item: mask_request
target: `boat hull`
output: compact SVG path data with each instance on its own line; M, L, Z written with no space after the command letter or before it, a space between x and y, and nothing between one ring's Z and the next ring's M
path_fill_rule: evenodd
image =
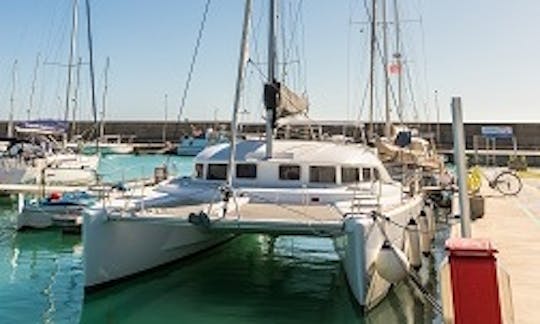
M368 309L374 308L387 294L391 284L380 276L375 269L375 262L378 254L387 236L393 245L398 249L405 250L405 226L410 218L415 218L419 215L424 204L423 196L419 195L384 214L394 222L403 225L403 228L382 222L386 236L372 218L366 215L350 216L345 220L345 229L344 234L334 239L335 248L342 261L349 286L358 304Z
M81 149L81 153L88 155L96 154L98 152L104 155L111 154L130 154L134 152L133 146L128 144L113 144L115 145L107 144L100 144L98 149L95 144L90 144L85 146Z
M151 217L143 217L137 216L138 220L124 220L118 221L110 220L105 209L90 209L84 215L82 235L83 234L85 278L85 289L94 288L157 267L210 248L231 238L231 234L212 234L190 224L174 226L162 223L152 222Z

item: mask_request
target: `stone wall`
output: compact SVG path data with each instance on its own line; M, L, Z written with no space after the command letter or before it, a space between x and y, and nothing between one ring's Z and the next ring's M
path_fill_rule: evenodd
M466 141L468 149L473 147L473 136L481 134L481 126L511 126L517 139L519 149L536 150L540 149L540 123L470 123L465 125ZM127 136L135 136L137 142L147 143L148 142L161 142L162 140L164 123L156 121L111 121L106 124L105 129L105 134L119 134ZM178 124L174 122L168 122L166 125L166 141L176 142L182 135L191 133L191 125L205 129L208 127L228 129L230 123L221 121L216 123L212 121L195 121L187 123L183 122ZM453 139L452 130L452 125L449 123L444 123L440 125L440 141L439 145L444 148L452 148ZM323 123L323 132L331 134L343 134L344 128L338 123L332 122L327 124ZM436 125L427 123L417 123L409 125L416 127L423 133L431 133L436 136ZM264 124L250 124L243 128L250 133L258 133L262 134L264 131ZM84 132L89 134L92 130L92 123L88 122L80 122L78 126L79 133ZM497 148L504 149L508 149L512 148L512 140L497 140ZM0 120L0 137L5 136L7 128L7 122ZM354 135L354 130L350 127L346 127L345 131L348 136ZM383 129L383 124L379 123L375 125L375 130L380 133ZM484 141L480 141L481 149Z

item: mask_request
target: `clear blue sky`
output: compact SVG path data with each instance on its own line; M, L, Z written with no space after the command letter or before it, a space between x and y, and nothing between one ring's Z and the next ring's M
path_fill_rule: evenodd
M540 2L536 0L500 1L411 0L400 2L403 54L410 71L412 88L420 120L435 119L434 90L438 90L441 120L450 121L449 97L459 95L463 97L466 121L540 121L538 90L540 83L540 34L535 24L540 11ZM161 120L164 116L164 95L168 94L169 119L176 119L205 0L92 0L93 27L98 103L101 107L105 60L108 55L111 59L107 118L136 120L145 119ZM294 14L287 14L283 21L289 21L288 38L294 38L291 46L300 50L291 60L301 59L300 72L290 72L290 79L302 89L307 89L311 105L310 116L315 119L354 119L359 113L366 118L365 94L368 62L366 14L363 0L303 0L300 24L293 24ZM15 95L15 117L24 119L28 106L36 55L41 52L32 117L59 117L63 114L67 69L42 62L67 63L71 17L71 0L3 0L0 5L0 119L7 119L12 85L11 76L13 61L18 59ZM244 0L212 0L206 27L182 118L199 119L230 118L232 105ZM250 113L245 119L259 121L261 114L260 88L267 67L250 65L243 105ZM264 63L266 35L266 1L254 0L251 52L253 61ZM81 118L90 119L88 70L85 66L81 71ZM79 54L87 61L84 0L80 0ZM412 100L408 89L405 97L406 119L412 118ZM293 13L300 0L288 0L284 9ZM381 90L378 89L378 102L380 107ZM378 106L376 116L382 115Z

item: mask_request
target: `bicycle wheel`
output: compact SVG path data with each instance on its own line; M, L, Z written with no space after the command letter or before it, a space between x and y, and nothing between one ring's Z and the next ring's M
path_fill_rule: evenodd
M521 190L523 186L521 180L517 175L512 172L508 171L504 171L497 176L494 180L496 189L504 195L517 195Z

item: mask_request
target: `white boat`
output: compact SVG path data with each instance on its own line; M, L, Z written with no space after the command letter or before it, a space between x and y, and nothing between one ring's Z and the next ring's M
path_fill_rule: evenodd
M184 156L195 156L208 146L214 145L220 143L228 142L228 139L220 132L215 132L211 127L204 132L194 129L191 136L187 135L182 138L179 143L177 149L177 155Z
M274 141L274 153L272 159L266 159L266 144L262 141L244 141L237 144L236 173L233 184L236 194L248 200L239 203L239 215L230 215L230 221L234 222L237 216L257 219L257 209L272 208L276 214L268 218L259 214L260 220L267 223L267 231L279 231L277 226L273 229L272 221L288 221L302 224L307 219L301 215L291 219L286 208L327 207L336 211L332 220L345 228L334 237L337 250L343 258L348 279L357 301L362 305L368 306L376 303L385 295L390 284L375 273L374 264L385 238L372 216L372 212L382 212L394 222L405 227L409 219L418 216L423 205L422 195L409 197L400 183L393 182L374 151L364 146L310 141ZM125 277L177 259L209 247L229 237L221 231L212 232L189 223L189 214L207 210L212 205L220 211L220 187L225 179L230 144L219 144L206 149L196 157L194 175L190 178L177 178L162 184L146 193L143 199L123 198L112 201L110 208L94 208L85 219L83 228L86 286L90 287ZM385 226L388 237L395 247L403 248L404 229L396 226ZM227 207L234 210L235 205Z
M65 136L66 128L61 122L49 120L41 121L26 122L16 127L17 132L29 137L32 141L15 141L0 158L0 182L6 184L21 184L25 183L75 185L94 184L97 180L97 170L99 162L99 155L88 156L72 153L65 149L55 140L53 136Z
M96 198L86 192L79 191L69 192L63 194L54 192L43 198L26 200L22 195L19 195L19 204L17 222L17 229L30 228L45 228L53 226L66 227L78 227L82 222L82 211L91 204L95 202Z
M233 115L231 143L223 143L207 147L195 157L193 175L189 177L176 178L128 195L96 204L84 216L83 231L85 288L93 288L125 278L209 248L237 234L248 233L267 233L275 235L305 235L331 237L343 262L349 285L357 303L368 308L373 307L385 296L393 282L408 275L408 264L404 259L394 260L407 248L404 239L406 223L418 216L424 206L423 196L419 191L418 178L403 184L392 180L375 151L366 145L302 140L274 140L272 135L275 124L273 119L301 112L306 109L305 102L276 81L274 74L275 64L271 64L265 90L267 140L247 140L236 143L238 102L246 59L247 22L251 1L247 0L242 47ZM275 17L275 2L271 1L271 18ZM395 261L384 264L388 257ZM271 32L270 43L276 41ZM388 276L389 272L401 275ZM290 103L299 103L291 108Z
M99 139L99 143L93 142L87 142L83 144L77 145L77 146L81 147L80 150L81 153L88 155L96 154L98 152L102 154L129 154L133 153L134 149L133 144L131 139L127 142L122 141L122 137L119 135L105 135Z

